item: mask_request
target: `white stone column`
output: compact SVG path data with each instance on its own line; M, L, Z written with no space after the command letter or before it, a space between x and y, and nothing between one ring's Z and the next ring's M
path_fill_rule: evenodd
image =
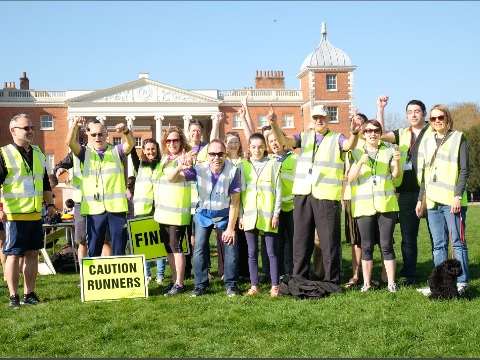
M133 135L135 139L134 132L134 128L133 121L135 120L135 116L129 115L125 117L125 118L127 122L127 127L132 133L132 137ZM127 176L134 176L134 168L133 163L131 159L131 156L128 156L127 159ZM135 145L134 148L130 151L136 151Z
M160 145L162 133L163 121L165 117L161 115L156 115L154 118L156 124L155 137L156 140Z
M190 119L191 121L193 117L190 115L185 115L183 116L184 124L184 131L186 138L187 136L188 141L191 141L188 131Z

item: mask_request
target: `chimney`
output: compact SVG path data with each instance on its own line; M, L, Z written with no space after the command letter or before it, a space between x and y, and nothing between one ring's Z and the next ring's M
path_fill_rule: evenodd
M285 84L283 75L283 71L275 71L272 70L268 71L257 71L255 79L255 89L285 89Z
M29 88L29 80L26 76L26 72L24 72L23 71L22 76L20 79L20 89L23 89L28 90Z
M7 82L4 82L4 87L2 88L7 89L8 87L7 86Z

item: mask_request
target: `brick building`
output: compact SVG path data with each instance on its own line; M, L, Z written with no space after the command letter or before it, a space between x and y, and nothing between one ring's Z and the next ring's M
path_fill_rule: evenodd
M106 125L111 143L116 145L122 138L113 131L116 124L122 122L133 128L137 145L136 150L140 156L142 139L153 137L159 140L164 126L175 125L187 129L190 119L200 119L204 125L203 139L208 142L213 117L220 111L226 113L226 120L220 130L220 139L228 131L242 131L237 113L241 100L248 96L249 110L253 121L259 130L267 123L266 118L271 104L273 104L283 131L289 135L307 130L311 107L321 104L328 106L332 118L329 126L332 130L348 134L349 117L353 112L353 96L354 92L353 73L355 69L347 55L341 50L331 45L327 38L326 26L323 22L320 43L316 49L306 57L296 77L300 80L300 90L286 89L283 71L256 71L253 88L226 90L184 90L149 79L148 73L140 73L138 79L99 91L39 90L30 89L30 81L23 71L18 90L14 82L5 82L0 94L0 147L10 143L12 138L7 127L11 118L20 113L29 114L36 128L34 142L41 147L47 156L48 170L51 174L53 167L70 151L65 141L69 126L76 116L82 116L87 119L98 119ZM65 183L68 175L62 175L54 192L58 209L63 209L64 199L69 197L69 188ZM126 175L133 175L133 168L130 162L126 167ZM80 129L79 141L84 142L86 134ZM245 150L247 140L243 137L242 142Z

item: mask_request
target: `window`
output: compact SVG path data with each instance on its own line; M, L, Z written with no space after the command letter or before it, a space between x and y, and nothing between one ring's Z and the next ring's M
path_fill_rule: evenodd
M263 128L265 126L269 125L269 123L266 118L266 115L261 115L263 114L259 115L258 116L258 128Z
M40 129L53 129L53 116L49 115L42 115L40 118L41 122L41 126Z
M135 140L135 147L137 148L141 148L142 146L142 138L140 137L136 137L134 138Z
M338 107L327 106L327 109L329 113L330 117L330 122L333 123L338 123Z
M55 165L54 160L54 154L45 154L46 158L46 165L47 173L49 174L53 174L53 170Z
M114 137L113 140L113 145L115 146L121 144L122 142L120 137Z
M233 117L233 128L242 128L242 126L243 126L241 121L240 116L239 114L234 114Z
M326 89L329 90L337 90L337 75L326 75Z
M294 128L294 119L293 114L284 114L286 115L282 115L282 127L285 128Z

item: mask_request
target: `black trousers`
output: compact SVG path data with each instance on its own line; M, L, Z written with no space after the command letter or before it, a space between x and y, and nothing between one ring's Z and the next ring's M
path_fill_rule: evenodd
M313 253L314 245L314 232L316 227L320 242L325 273L324 281L339 284L341 279L341 206L340 201L334 200L319 200L315 198L311 195L296 195L294 201L294 219L293 262L294 266L293 271L293 276L301 276L307 279L309 278L310 261Z

